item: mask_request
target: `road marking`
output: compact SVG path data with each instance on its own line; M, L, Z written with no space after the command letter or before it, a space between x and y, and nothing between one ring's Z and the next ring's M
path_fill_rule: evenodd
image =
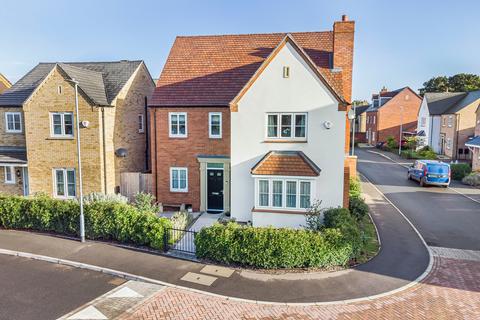
M480 262L480 251L450 248L442 247L432 247L434 246L430 247L432 251L434 256L445 258L461 260L467 260Z
M409 167L398 162L388 156L383 154L379 152L367 150L366 152L379 155L401 166L408 169ZM454 188L449 186L447 189L449 189L479 204L480 204L480 201L473 198L459 191Z
M127 287L124 287L119 290L118 290L107 296L107 298L139 298L143 297L142 295L131 289Z
M229 268L212 265L207 265L199 272L222 277L226 278L229 278L234 272L234 270Z
M90 306L76 313L68 318L70 320L108 320L108 318L96 308L94 306Z
M191 272L188 272L188 273L184 275L181 279L181 280L185 281L199 284L207 286L211 286L215 280L219 279L218 278L210 276L200 274Z

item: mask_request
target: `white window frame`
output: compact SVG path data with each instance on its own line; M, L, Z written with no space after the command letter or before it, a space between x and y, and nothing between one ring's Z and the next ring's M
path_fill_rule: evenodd
M73 168L53 168L52 170L53 182L53 190L54 196L55 198L68 199L72 199L76 198L77 193L76 178L77 180L76 174L76 170ZM58 195L57 182L57 174L56 176L57 171L61 171L63 172L64 184L64 195ZM68 185L69 183L67 179L68 175L67 174L68 171L73 171L74 175L75 195L72 195L74 196L68 194Z
M374 131L372 131L372 141L376 141L376 132Z
M170 190L172 192L184 192L182 193L188 192L188 168L186 167L170 167L170 180L169 178ZM185 188L180 188L180 182L178 185L179 187L177 188L173 188L173 172L174 170L185 171L186 175L185 173L186 179ZM179 175L178 175L179 177L181 176Z
M50 136L53 138L65 138L69 139L74 138L75 126L75 118L73 112L50 112ZM60 115L61 119L61 127L62 133L60 134L55 134L54 129L54 115ZM65 115L71 115L72 119L72 133L70 134L65 134Z
M22 122L22 116L21 112L6 112L5 115L5 131L8 133L20 133L23 131ZM13 125L15 128L15 116L17 116L19 117L19 121L20 129L9 129L8 126L8 117L11 116L12 116L13 121Z
M290 141L307 141L308 133L308 112L282 112L278 113L274 112L266 113L265 120L265 139L271 141L279 140ZM305 137L295 137L295 117L298 115L305 115ZM281 137L281 127L282 129L281 118L285 115L291 115L291 125L290 123L291 137ZM277 131L275 137L268 137L268 117L272 115L277 115Z
M300 186L302 182L306 182L310 183L310 205L314 202L315 188L315 178L311 177L289 176L274 176L254 175L254 188L255 208L265 210L276 210L298 212L306 212L309 208L300 208ZM282 207L277 207L273 206L273 181L282 181ZM291 182L296 182L296 204L295 208L291 207L287 207L287 182ZM268 206L260 206L260 200L259 192L260 188L259 185L262 180L268 181Z
M13 166L6 166L4 167L5 179L5 184L15 184L15 171ZM11 178L9 180L7 177L7 173L10 172L10 174Z
M137 118L138 124L138 133L143 133L145 132L145 128L144 115L142 114L138 114Z
M174 138L184 138L188 137L188 117L186 112L170 112L168 113L168 117L169 129L168 127L169 133L169 137ZM177 115L177 116L184 115L185 117L185 134L176 133L178 134L176 134L172 133L172 116ZM179 126L178 121L177 124Z
M209 112L209 138L217 139L221 139L222 137L222 129L223 131L222 124L222 113L220 112ZM220 124L220 126L218 135L212 133L212 120L213 116L215 116L218 115L220 120L219 126Z
M452 127L453 125L453 117L454 116L450 115L448 117L448 127Z

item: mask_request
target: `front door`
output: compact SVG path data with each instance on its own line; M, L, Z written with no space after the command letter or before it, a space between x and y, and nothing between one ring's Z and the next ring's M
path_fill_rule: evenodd
M219 212L223 211L223 202L224 197L223 192L223 170L215 169L207 169L207 211L215 212Z

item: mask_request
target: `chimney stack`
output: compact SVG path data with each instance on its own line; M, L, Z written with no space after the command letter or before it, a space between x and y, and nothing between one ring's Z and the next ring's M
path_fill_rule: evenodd
M347 15L343 15L340 21L334 22L333 29L333 63L332 68L336 71L341 73L343 92L343 96L347 101L351 101L352 83L353 53L354 47L354 36L355 22L349 20Z

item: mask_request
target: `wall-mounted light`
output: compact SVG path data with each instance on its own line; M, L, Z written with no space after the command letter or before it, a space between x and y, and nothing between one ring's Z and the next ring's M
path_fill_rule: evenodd
M326 120L323 124L326 129L331 129L333 127L333 123L332 122L327 120L327 122Z

